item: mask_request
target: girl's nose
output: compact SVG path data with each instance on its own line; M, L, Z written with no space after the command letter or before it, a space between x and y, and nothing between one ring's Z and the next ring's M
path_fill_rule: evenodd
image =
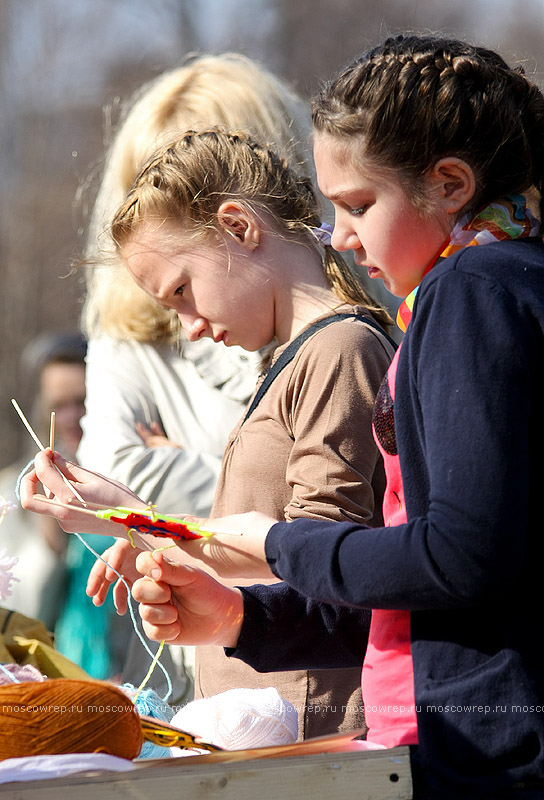
M208 323L204 318L198 317L190 317L184 314L178 314L182 327L186 334L189 341L196 341L204 335L208 327Z
M331 239L331 244L334 249L340 252L344 252L350 250L355 250L360 248L361 244L357 235L351 226L339 223L336 219Z

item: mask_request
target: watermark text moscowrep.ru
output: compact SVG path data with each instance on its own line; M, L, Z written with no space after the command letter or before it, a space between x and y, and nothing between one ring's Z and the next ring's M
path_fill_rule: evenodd
M53 713L90 713L88 714L98 713L105 714L125 711L130 709L131 705L85 705L81 704L63 705L18 705L4 705L0 706L1 712L5 714L22 713L44 714Z

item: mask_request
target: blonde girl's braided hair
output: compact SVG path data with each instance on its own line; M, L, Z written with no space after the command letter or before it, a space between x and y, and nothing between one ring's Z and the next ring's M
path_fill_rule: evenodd
M512 69L496 52L457 40L430 36L401 36L389 39L352 63L335 79L326 85L313 102L312 114L314 130L341 138L357 137L364 146L364 156L373 166L396 171L409 189L416 205L425 210L428 202L423 190L423 177L440 158L453 155L466 161L474 171L477 187L470 209L463 209L461 213L475 210L509 193L522 193L536 188L542 206L544 175L544 98L539 88L526 77L521 66Z
M298 241L315 242L312 231L321 225L316 196L310 179L296 173L285 160L267 146L257 143L244 131L229 131L215 128L199 132L189 131L159 150L142 168L124 202L113 217L111 234L119 250L143 220L183 220L187 225L187 231L194 239L217 234L217 211L226 198L239 201L255 212L264 211L272 217L283 236ZM388 328L391 322L388 312L371 299L344 259L329 246L322 248L324 270L330 285L341 301L363 305L379 323Z

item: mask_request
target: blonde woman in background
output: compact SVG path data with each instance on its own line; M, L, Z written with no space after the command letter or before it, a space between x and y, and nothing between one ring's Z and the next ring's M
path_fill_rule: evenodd
M114 211L125 196L140 167L156 147L182 130L220 124L230 128L248 129L258 138L271 143L291 164L307 173L311 166L310 139L311 124L308 107L286 84L242 55L201 56L165 74L140 91L109 151L90 226L88 256L98 265L90 268L82 323L89 342L87 362L87 412L83 422L83 438L78 454L81 464L118 479L164 511L185 508L197 514L207 514L211 505L226 439L253 390L261 364L261 357L236 348L229 350L215 348L212 342L194 344L181 337L178 319L155 302L138 287L110 249L104 234Z

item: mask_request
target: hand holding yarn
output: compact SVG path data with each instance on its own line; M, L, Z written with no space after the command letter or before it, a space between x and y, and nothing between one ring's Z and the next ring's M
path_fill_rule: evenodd
M145 633L150 639L175 644L213 644L226 647L235 647L237 642L243 620L243 600L240 590L222 585L206 573L194 567L170 563L160 552L143 552L137 558L137 568L144 577L136 581L132 588L132 596L140 604L139 609Z

